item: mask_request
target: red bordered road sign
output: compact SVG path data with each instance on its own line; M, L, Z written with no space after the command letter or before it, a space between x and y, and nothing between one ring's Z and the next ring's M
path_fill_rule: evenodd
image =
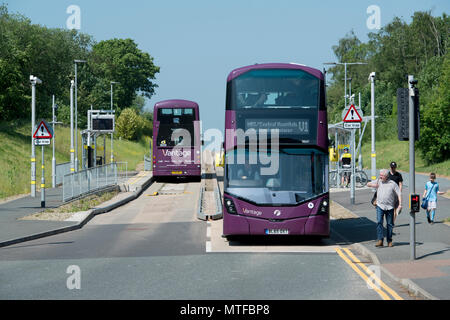
M351 105L343 119L343 122L362 122L362 118L358 112L354 105Z
M50 129L49 128L48 124L43 120L42 120L37 127L37 128L33 136L33 138L38 139L52 139L52 130Z

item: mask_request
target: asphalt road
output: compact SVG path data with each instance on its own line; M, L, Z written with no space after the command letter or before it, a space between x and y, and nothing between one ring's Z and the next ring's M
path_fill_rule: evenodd
M228 243L220 237L221 229L220 220L213 223L197 220L196 213L200 187L200 183L190 182L186 183L154 183L136 200L108 213L97 216L81 229L0 249L0 299L125 299L248 300L352 299L359 300L378 300L383 298L374 289L370 289L361 277L335 250L346 242L334 236L322 242L296 239L294 243L273 241L253 242L243 241ZM381 275L383 281L405 299L410 298L403 290ZM208 249L207 242L212 240L214 245Z

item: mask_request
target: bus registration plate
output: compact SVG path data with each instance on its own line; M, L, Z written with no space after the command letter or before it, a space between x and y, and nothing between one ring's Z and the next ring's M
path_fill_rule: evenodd
M289 234L289 230L287 229L265 229L265 234L270 235L276 235Z
M172 174L182 174L182 171L172 171Z

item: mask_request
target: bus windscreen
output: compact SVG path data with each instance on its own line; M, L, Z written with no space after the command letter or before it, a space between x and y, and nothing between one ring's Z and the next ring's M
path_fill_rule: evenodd
M320 80L314 76L302 70L272 69L259 69L249 71L232 80L229 101L232 110L255 108L292 108L317 109L319 105L319 100Z

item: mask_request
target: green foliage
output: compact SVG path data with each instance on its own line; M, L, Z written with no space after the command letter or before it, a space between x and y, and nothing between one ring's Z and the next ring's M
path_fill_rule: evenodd
M439 80L439 87L434 90L432 98L428 99L421 111L421 136L418 145L425 160L430 164L440 162L450 158L450 108L450 52L447 53L441 69L442 74Z
M334 46L333 50L339 62L364 62L368 65L347 65L347 79L351 77L352 94L361 92L361 106L365 115L370 114L370 85L367 78L370 72L376 71L375 99L376 129L377 139L397 139L397 115L396 94L397 88L407 87L407 74L414 75L419 81L421 112L421 125L420 140L417 145L428 164L446 160L450 158L449 150L450 146L449 128L450 98L450 71L448 71L448 59L450 43L450 17L445 14L439 17L433 17L430 12L415 12L410 25L396 17L378 32L369 34L369 39L368 43L362 43L353 32L349 33ZM344 103L344 65L338 65L328 70L332 73L331 82L327 91L327 98L330 122L340 122ZM355 103L359 102L356 96ZM368 138L366 134L364 141Z
M116 122L116 130L117 136L123 138L127 140L137 140L141 135L145 124L144 119L137 114L135 110L131 108L127 108L122 111Z
M92 37L72 31L60 29L51 29L38 25L31 24L30 20L20 15L8 13L6 6L2 5L0 9L0 116L1 120L10 120L14 118L30 118L31 93L29 79L31 74L39 77L44 82L37 86L36 105L36 114L43 119L51 115L51 100L53 94L68 101L69 93L68 87L73 67L73 59L83 59L87 57L89 49L93 42Z
M43 82L37 88L36 115L41 118L51 118L52 95L56 96L60 106L68 106L70 102L70 80L75 78L74 59L87 60L87 63L78 63L77 72L78 119L80 128L86 128L87 112L92 106L96 109L110 109L110 81L116 81L121 83L114 86L114 109L118 111L130 107L141 108L143 96L150 98L157 86L151 81L160 70L153 63L153 58L147 53L140 50L132 39L113 39L96 43L91 36L72 30L49 28L39 25L32 24L30 20L21 15L8 13L6 5L0 5L0 119L8 121L17 118L29 118L31 113L31 93L29 79L30 75L38 76ZM61 108L63 118L67 118L67 108Z
M89 62L92 74L100 80L95 83L92 89L88 100L99 105L109 105L111 96L110 93L111 85L110 81L119 82L113 86L114 96L113 102L115 110L122 110L134 106L141 109L142 100L137 97L137 91L143 96L150 98L152 96L157 85L150 81L155 78L155 74L159 72L159 68L153 64L153 59L149 54L138 49L137 44L131 39L112 39L97 43L93 47Z

